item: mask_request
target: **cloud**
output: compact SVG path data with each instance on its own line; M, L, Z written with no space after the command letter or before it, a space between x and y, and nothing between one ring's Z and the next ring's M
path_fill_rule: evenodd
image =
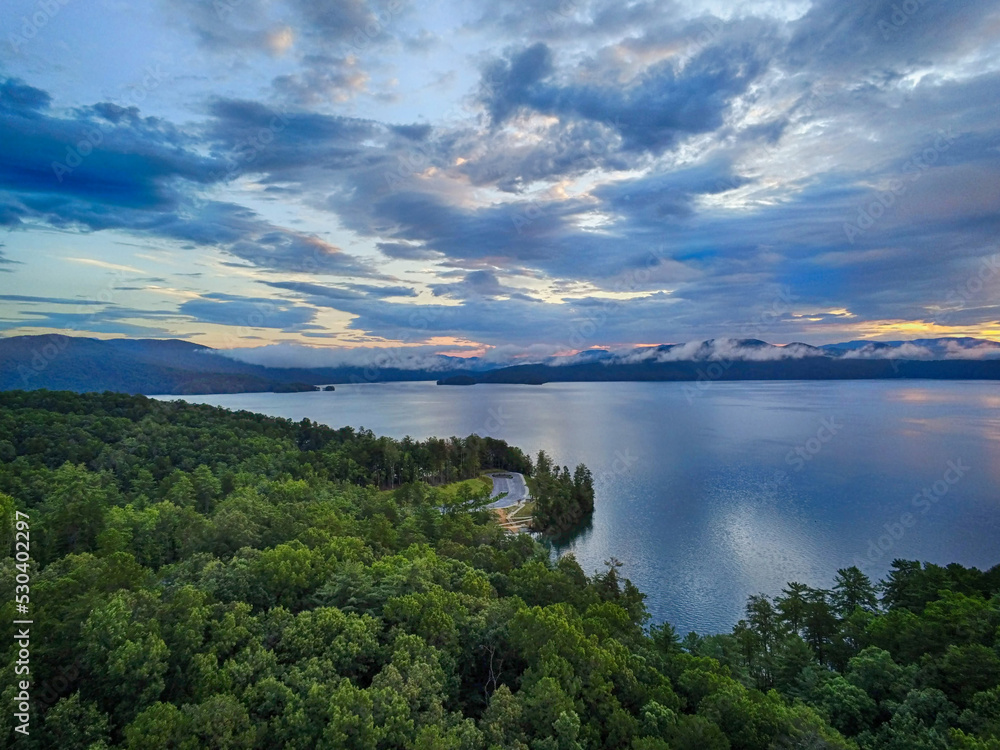
M457 139L454 147L471 155L457 170L475 185L495 185L504 192L521 193L537 183L585 175L596 170L611 171L641 167L645 162L634 155L627 155L622 152L622 137L612 126L598 122L564 118L560 120L525 123L514 132L499 128L486 139L480 132L470 132Z
M564 117L571 117L603 123L616 129L622 135L625 149L658 153L674 146L684 137L718 129L732 100L743 93L767 69L768 53L772 50L764 27L751 21L747 25L757 27L743 41L729 40L729 44L709 47L699 52L679 70L670 59L651 65L624 85L605 70L604 83L559 82L552 79L556 70L551 49L541 42L510 54L486 67L481 84L481 98L494 126L501 125L519 111L527 110Z
M307 297L328 300L374 298L378 299L396 297L414 297L418 294L413 288L400 286L378 286L363 284L347 284L336 287L321 284L305 282L277 282L265 281L264 284L271 287L296 292Z
M259 347L218 350L218 354L240 361L271 367L351 367L379 369L387 368L439 372L464 366L477 367L476 359L466 363L454 357L444 357L439 354L440 347L430 346L383 347L313 347L287 343ZM457 351L462 347L453 347Z
M816 0L805 15L792 24L792 35L784 55L789 64L849 79L862 80L876 72L899 74L911 67L922 67L932 60L941 62L963 56L994 41L989 30L1000 16L1000 8L994 3L918 3L904 6L891 0L874 0L865 3L847 4L831 0Z
M304 273L330 273L373 278L382 276L373 267L312 234L275 225L242 205L198 199L198 190L260 166L241 145L248 131L259 134L261 122L271 123L277 115L265 107L220 100L212 104L218 117L210 139L216 146L231 149L210 158L197 152L198 135L184 132L160 119L140 116L137 109L109 111L106 107L81 108L65 118L36 112L47 100L41 91L9 79L3 84L8 92L0 101L0 125L5 135L0 141L0 224L19 226L28 218L58 227L94 230L118 229L225 248L230 253L263 268ZM288 122L288 140L340 131L340 123L303 116ZM220 133L227 125L231 126L227 141Z
M204 185L212 181L213 161L187 148L194 142L172 125L153 117L142 118L132 111L127 118L111 120L100 109L82 108L66 118L38 112L49 100L47 94L14 79L7 79L0 86L20 94L0 96L0 128L5 136L0 140L0 190L11 191L7 201L11 224L31 213L54 216L62 209L75 203L98 204L136 210L168 210L177 206L180 199L175 180Z
M246 328L261 328L278 329L290 332L300 330L315 318L317 312L314 308L297 305L274 299L246 297L220 293L207 293L198 298L186 301L180 305L179 312L201 322Z
M211 3L205 3L198 0L166 0L169 16L173 23L190 31L199 45L212 52L219 53L239 51L243 53L255 51L270 55L280 55L287 47L283 32L288 28L284 23L271 17L268 11L269 3L264 0L221 0Z
M493 297L508 296L520 294L516 289L502 285L494 272L485 270L469 272L460 282L430 285L435 296L443 296L458 299L466 299L472 297Z
M170 311L127 308L108 306L101 310L74 312L48 311L32 309L23 310L18 309L14 317L0 317L0 330L11 330L25 327L124 335L140 337L161 337L169 335L169 329L163 326L179 319L177 313ZM87 301L73 302L83 307L90 306ZM165 325L151 325L158 322Z
M301 15L303 26L319 39L325 41L352 40L360 35L364 35L364 44L370 44L388 32L393 20L403 12L402 3L397 0L339 0L335 2L318 3L313 0L291 0L290 5Z
M9 78L0 83L0 109L13 112L29 113L48 108L51 103L51 97L47 92L29 85L17 79Z
M273 92L280 98L297 106L343 102L364 91L370 75L360 64L359 55L392 43L399 18L406 14L406 7L398 0L341 0L319 3L308 0L287 0L271 3L260 0L221 0L208 4L194 0L167 0L173 23L191 33L201 48L217 57L227 58L243 63L248 55L263 58L292 58L295 62L291 72L283 72L272 79Z
M381 242L376 244L380 251L387 256L394 259L417 260L422 260L440 258L443 254L420 246L403 243L385 242Z
M64 257L63 260L74 263L92 266L104 269L122 272L141 274L143 271L135 267L112 263L96 259L75 257Z
M714 361L775 361L827 356L823 350L800 343L793 343L786 346L776 346L757 340L724 338L704 341L692 341L681 344L655 347L641 347L622 353L617 353L604 361L608 363L633 364L643 362Z
M998 3L918 3L912 12L895 2L782 4L760 1L739 4L544 0L528 5L507 0L471 7L444 20L430 13L419 19L396 2L278 0L214 4L166 0L174 23L152 31L155 41L192 49L212 77L179 76L143 108L87 99L89 89L12 64L16 77L0 79L0 220L27 265L0 264L0 271L31 269L29 232L55 229L71 247L78 235L111 230L215 255L306 305L341 310L352 318L343 334L423 341L438 335L502 346L593 346L745 336L823 341L867 335L898 322L947 325L966 334L997 322L998 276L980 273L1000 234L1000 127L990 103L1000 97ZM377 249L389 267L434 293L433 305L354 248ZM401 98L392 104L369 93L395 79ZM311 337L334 335L293 318L288 322ZM516 277L532 279L530 298L508 283ZM216 268L197 281L201 290L221 283ZM238 301L205 299L209 314ZM48 288L23 290L26 296L59 298ZM957 343L956 356L974 356L974 346ZM433 81L451 72L447 87Z
M504 344L477 353L467 346L447 347L449 351L476 355L463 358L441 355L441 346L333 347L306 346L288 343L273 344L260 347L218 350L217 354L244 362L271 367L358 367L374 371L391 368L435 373L458 370L479 371L522 364L545 364L551 366L568 366L587 361L597 361L608 365L679 362L753 362L795 360L806 358L887 359L911 360L1000 358L1000 344L981 340L934 340L925 347L906 342L854 342L858 347L845 352L818 348L800 343L778 346L763 341L729 338L659 346L625 347L612 350L587 350L568 355L557 346L545 344L516 345ZM949 350L949 356L936 356L931 350L943 347Z
M1000 343L989 341L973 341L968 342L954 341L945 341L946 352L945 357L949 359L1000 359Z
M195 152L196 139L155 118L141 118L135 111L109 121L99 108L85 108L66 118L37 114L38 103L45 98L22 83L7 80L6 87L21 94L6 97L0 120L5 136L0 142L0 223L18 226L29 218L59 227L93 230L116 229L192 242L201 245L219 245L235 256L273 270L380 277L372 266L342 252L339 248L311 234L278 226L241 205L196 199L198 189L257 166L251 160L228 157L208 158ZM219 102L216 106L231 123L241 115L244 128L252 128L254 116L266 118L268 111ZM310 128L297 119L290 137L307 134ZM231 133L233 147L238 144L238 133Z
M22 261L17 261L7 258L2 248L4 247L2 243L0 243L0 272L13 272L14 269L6 267L4 266L19 265L23 265ZM2 225L2 212L0 212L0 225Z
M307 65L298 73L281 75L275 78L272 85L281 96L299 106L308 106L321 103L345 102L364 91L369 80L369 75L359 67L359 59L352 55L338 58L325 55L313 55L306 58Z
M98 306L107 304L98 300L74 299L19 295L1 294L0 301L16 302L20 303L37 304L74 305L91 306Z
M875 344L868 344L860 348L844 352L841 356L845 359L928 359L934 358L932 352L927 348L907 342L897 346L879 346Z

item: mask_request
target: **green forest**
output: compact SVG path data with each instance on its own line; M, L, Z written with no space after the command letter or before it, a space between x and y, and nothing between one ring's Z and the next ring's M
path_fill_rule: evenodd
M570 506L594 503L590 473L535 466L519 449L489 438L396 441L363 432L123 394L0 392L0 511L5 548L12 551L15 510L28 515L31 530L31 735L14 734L16 643L3 639L0 746L31 748L285 748L465 750L779 750L785 748L1000 749L1000 567L987 571L896 560L884 581L872 582L856 568L839 570L830 591L790 583L778 597L753 596L732 634L678 636L668 623L651 623L641 594L611 559L601 571L583 571L571 555L557 558L529 535L504 533L479 494L440 489L489 469L520 471L559 490L544 493L558 525ZM18 567L8 552L1 566L0 618L11 624Z

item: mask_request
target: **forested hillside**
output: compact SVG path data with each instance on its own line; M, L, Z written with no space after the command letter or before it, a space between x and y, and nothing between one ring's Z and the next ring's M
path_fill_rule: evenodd
M89 395L38 391L0 393L0 505L7 533L15 507L30 518L33 711L30 736L14 735L10 708L0 714L0 746L32 748L372 748L568 750L607 748L698 750L793 748L997 748L1000 729L997 573L899 563L881 593L851 570L831 594L793 586L777 603L752 598L746 619L732 635L678 640L668 625L649 626L642 596L613 562L588 576L570 556L556 561L530 536L505 534L476 494L445 492L434 485L477 475L485 467L532 473L532 464L520 450L491 439L396 441L357 431L117 394ZM0 688L5 706L15 705L15 643L4 638ZM0 619L12 622L16 563L7 555L1 569Z

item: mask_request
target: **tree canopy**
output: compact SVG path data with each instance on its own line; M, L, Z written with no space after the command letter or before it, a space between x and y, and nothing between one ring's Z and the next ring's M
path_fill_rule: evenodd
M588 575L570 555L557 559L528 535L507 534L475 496L455 499L439 486L492 468L570 478L564 487L588 487L586 472L536 466L518 449L488 438L395 441L359 431L111 393L87 394L0 392L0 507L8 549L13 509L30 514L32 543L32 732L16 742L23 748L393 748L477 750L868 748L996 748L1000 741L999 572L898 562L880 585L853 569L841 570L830 592L791 583L779 597L751 596L745 619L729 634L679 637L667 623L650 624L643 597L614 560ZM7 640L0 668L4 705L13 705L15 645ZM0 746L15 746L11 712L0 712ZM9 554L0 565L3 590L13 592L17 569ZM11 595L0 599L0 618L15 620Z

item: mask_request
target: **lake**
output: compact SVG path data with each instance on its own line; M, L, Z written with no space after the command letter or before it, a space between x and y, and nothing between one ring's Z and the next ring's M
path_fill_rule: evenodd
M543 448L560 464L586 463L595 474L596 508L592 524L564 547L591 573L613 556L623 563L623 572L645 592L654 621L668 620L682 633L727 631L741 617L748 594L777 594L788 580L829 587L836 569L856 564L874 578L884 576L893 557L988 567L1000 560L1000 386L983 381L713 382L702 389L681 383L565 383L540 386L490 385L443 387L430 383L337 385L335 392L190 396L184 399L300 420L304 417L336 427L351 425L398 438L479 434L502 438L534 454Z

